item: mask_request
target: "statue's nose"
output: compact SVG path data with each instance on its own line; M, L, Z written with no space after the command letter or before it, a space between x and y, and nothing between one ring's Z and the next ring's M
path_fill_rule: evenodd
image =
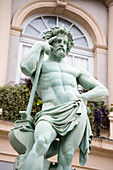
M61 42L60 47L63 47L63 43L62 44Z

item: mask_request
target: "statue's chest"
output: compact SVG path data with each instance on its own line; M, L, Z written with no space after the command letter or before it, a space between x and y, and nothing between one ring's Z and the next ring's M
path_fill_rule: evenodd
M75 73L77 73L73 67L69 65L64 63L50 62L43 62L42 68L41 70L41 74L39 82L39 84L42 89L43 86L46 90L47 87L54 87L63 86L61 87L66 86L75 87L77 86L76 77L79 76Z
M45 74L51 73L54 72L59 72L60 70L59 64L58 64L55 62L44 62L42 66L42 73Z
M64 63L50 62L44 62L42 66L42 74L69 74L73 76L75 76L75 75L74 72L75 74L74 70L71 66Z

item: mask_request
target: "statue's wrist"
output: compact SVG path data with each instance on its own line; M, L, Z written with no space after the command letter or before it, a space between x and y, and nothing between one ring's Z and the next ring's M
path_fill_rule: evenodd
M85 100L88 100L87 94L86 96L84 92L82 95L81 93L81 98Z

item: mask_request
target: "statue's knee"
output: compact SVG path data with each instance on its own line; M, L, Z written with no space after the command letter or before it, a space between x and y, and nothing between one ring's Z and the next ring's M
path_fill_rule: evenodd
M37 153L44 154L45 154L47 146L45 139L45 138L40 136L40 138L39 136L35 143L35 148Z

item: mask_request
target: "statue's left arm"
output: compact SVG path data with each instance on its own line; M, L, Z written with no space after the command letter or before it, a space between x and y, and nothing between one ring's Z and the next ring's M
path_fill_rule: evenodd
M79 75L77 80L80 85L87 90L89 91L87 92L86 92L82 94L81 93L81 98L85 99L86 100L93 101L97 101L102 99L108 96L109 92L108 92L107 88L94 78L86 71L82 69L78 70L80 71L80 75Z

